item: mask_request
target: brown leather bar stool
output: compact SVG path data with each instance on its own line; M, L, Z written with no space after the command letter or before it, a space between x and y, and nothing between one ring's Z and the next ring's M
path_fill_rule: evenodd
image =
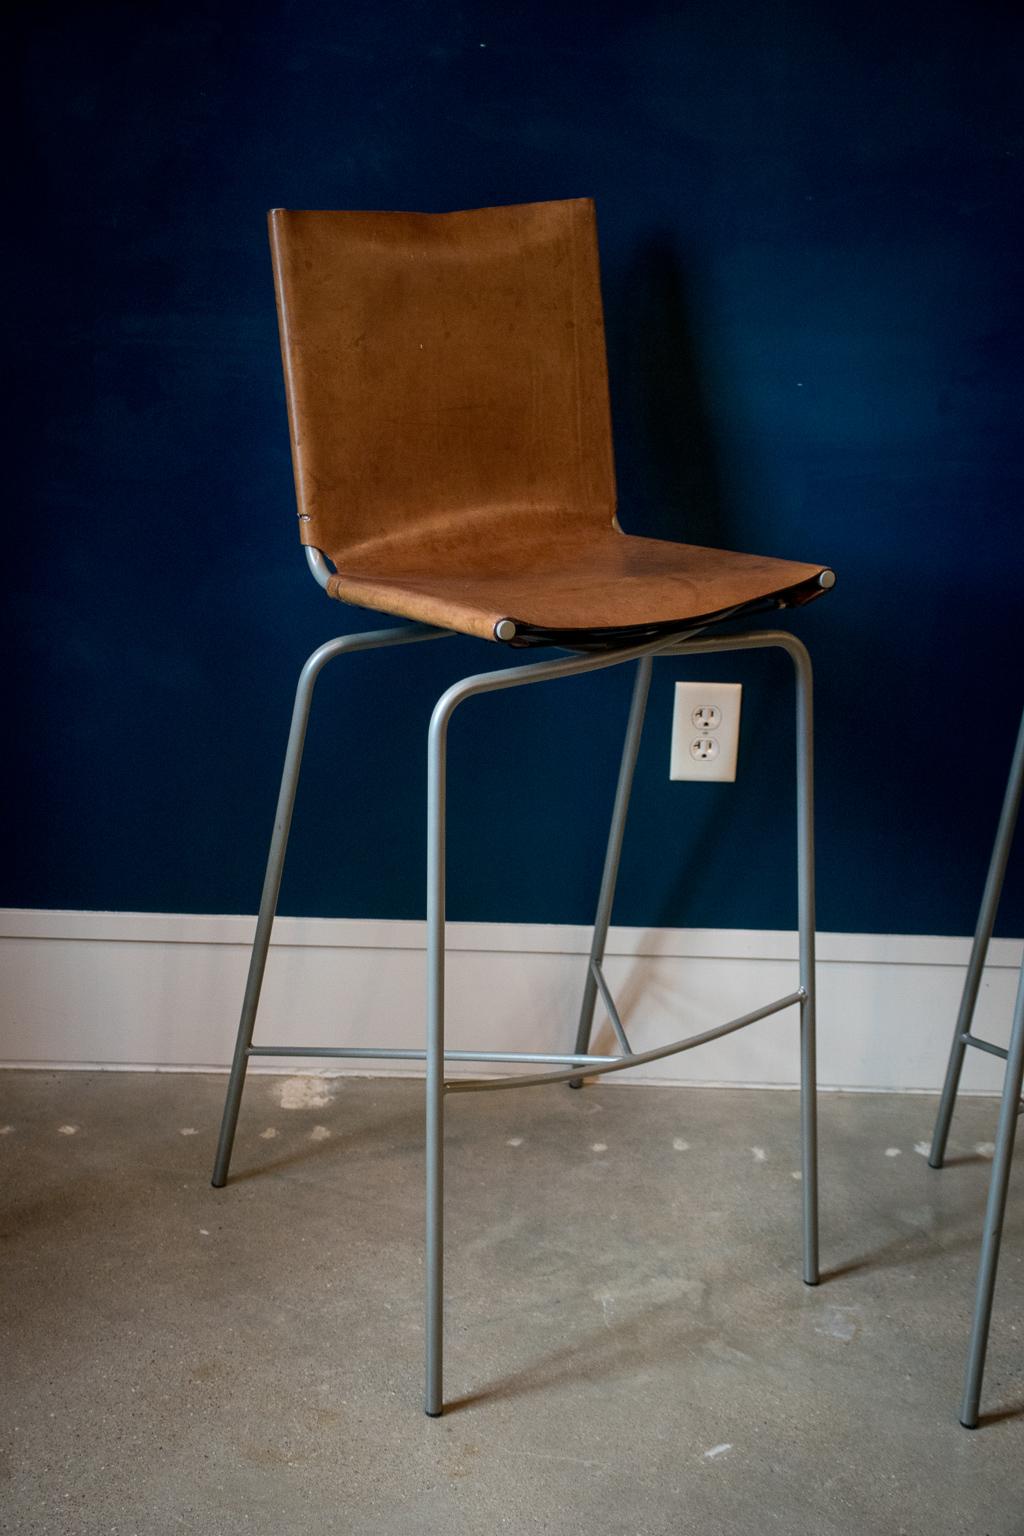
M801 1048L804 1280L818 1280L814 1036L814 928L811 671L805 647L787 631L702 633L728 619L807 603L835 582L824 566L628 536L618 526L595 219L592 201L581 199L443 214L274 210L269 217L301 536L313 574L331 597L413 622L330 641L309 658L300 677L213 1181L225 1184L248 1060L255 1055L425 1059L427 1114L427 1413L442 1410L443 1111L446 1094L580 1080L687 1050L789 1007L799 1007ZM800 984L788 995L696 1036L641 1053L632 1051L601 970L626 816L654 655L782 647L795 663L796 683ZM570 655L477 674L449 687L434 709L428 743L428 1018L425 1050L252 1045L255 1017L276 905L313 686L323 664L344 652L440 638L457 632L506 647L559 647ZM444 834L447 725L456 706L473 695L634 661L638 664L574 1051L560 1054L444 1050ZM524 1075L445 1081L446 1061L531 1063L549 1069ZM590 1053L591 1023L599 990L621 1049L612 1057Z

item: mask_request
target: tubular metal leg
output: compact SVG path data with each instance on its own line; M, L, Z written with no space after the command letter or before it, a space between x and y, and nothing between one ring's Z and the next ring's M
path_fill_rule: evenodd
M427 871L427 1027L426 1052L426 1235L425 1268L426 1352L425 1413L435 1418L443 1412L443 1252L444 1228L444 1080L445 895L446 746L449 714L438 707L433 714L428 741Z
M614 899L626 821L651 680L652 658L646 655L638 663L622 754L590 951L574 1052L578 1055L588 1054L589 1049L597 988L594 966L602 963ZM575 1078L568 1085L573 1088L582 1088L582 1078Z
M798 901L799 952L799 981L804 996L801 1006L801 1151L803 1219L803 1279L808 1286L819 1283L816 1042L815 889L813 802L813 683L811 663L804 647L790 651L796 672Z
M938 1112L928 1164L935 1169L942 1168L966 1047L965 1035L969 1033L999 902L1019 811L1024 783L1024 714L1020 726L987 876Z
M433 712L428 739L427 878L427 985L428 991L426 1061L426 1313L425 1412L435 1418L443 1412L444 1072L445 868L446 763L448 723L457 705L474 695L606 668L664 649L665 641L618 653L596 656L574 656L473 676L451 686L438 701Z
M974 1311L963 1394L958 1418L964 1427L973 1428L978 1424L980 1398L1006 1201L1024 1073L1024 968L1022 964L1013 1018L985 1217Z
M690 640L675 647L666 654L700 654L779 647L791 657L796 675L797 818L799 964L801 999L801 1143L803 1243L803 1279L810 1286L819 1282L817 1143L815 908L813 796L813 676L809 654L800 640L786 631L776 631Z
M321 646L305 661L297 686L266 871L212 1179L213 1187L220 1188L226 1183L258 1005L279 893L314 685L325 664L343 653L440 637L448 632L421 625L407 626L338 638Z

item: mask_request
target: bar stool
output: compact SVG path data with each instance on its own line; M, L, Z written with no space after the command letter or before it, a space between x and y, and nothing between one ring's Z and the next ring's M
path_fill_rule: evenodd
M959 1419L964 1428L976 1428L979 1421L979 1407L1018 1116L1024 1109L1020 1096L1024 1079L1024 960L1021 969L1008 1046L1006 1050L971 1033L971 1026L1019 812L1024 781L1024 717L1023 713L988 871L929 1156L930 1167L942 1169L965 1053L970 1046L1004 1059L1006 1066L984 1222L971 1332Z
M330 597L411 621L330 641L312 654L300 674L213 1178L216 1188L226 1183L247 1065L252 1056L417 1059L426 1062L426 1413L442 1412L443 1122L446 1096L601 1076L684 1051L793 1007L800 1012L803 1280L818 1281L815 1043L812 678L805 646L786 631L705 633L726 621L810 602L835 582L827 567L628 536L618 526L594 208L588 199L439 214L273 211L269 219L301 538L312 574ZM778 647L793 661L796 681L799 980L788 994L696 1035L642 1052L633 1052L603 976L602 962L654 657ZM509 650L555 646L571 654L478 673L451 685L435 704L428 736L426 1049L253 1045L255 1018L276 907L313 687L327 661L357 651L437 640L457 632ZM548 1053L446 1050L444 1039L446 753L448 724L456 708L475 696L629 663L636 671L574 1050ZM446 1081L449 1061L486 1064L533 1063L544 1071ZM600 992L619 1046L611 1056L590 1052L591 1024Z

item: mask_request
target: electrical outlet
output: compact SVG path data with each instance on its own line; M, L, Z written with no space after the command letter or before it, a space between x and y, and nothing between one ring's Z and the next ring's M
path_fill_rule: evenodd
M736 773L742 690L741 684L693 682L676 682L675 688L670 767L670 780L735 781Z

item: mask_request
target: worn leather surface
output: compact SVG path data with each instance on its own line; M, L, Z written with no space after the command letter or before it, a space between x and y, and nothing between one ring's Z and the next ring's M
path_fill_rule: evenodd
M594 209L589 198L446 214L273 210L269 218L302 541L324 551L337 569L328 590L352 603L490 638L498 620L563 631L682 622L802 587L801 600L823 567L627 536L614 523L616 500Z
M354 565L330 579L329 591L349 602L492 639L495 624L507 616L519 624L543 629L584 630L684 622L787 592L819 575L820 567L624 535L611 528L558 531L529 543L520 524L506 536L492 536L461 545L453 540L442 563L413 548L405 557L395 548L387 571Z

